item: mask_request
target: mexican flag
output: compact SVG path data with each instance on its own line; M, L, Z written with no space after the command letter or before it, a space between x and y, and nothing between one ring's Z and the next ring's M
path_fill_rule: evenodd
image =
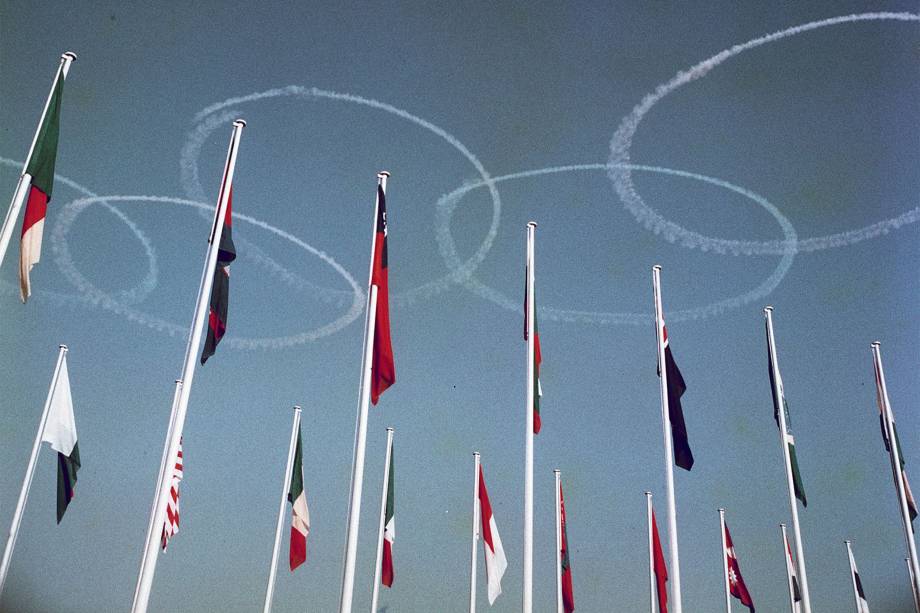
M77 479L77 472L81 466L69 379L65 353L62 361L59 375L53 390L49 412L42 436L42 441L50 444L51 448L58 452L57 489L57 522L60 523L68 506L74 495L74 489Z
M288 497L292 505L292 515L290 539L290 549L289 558L291 572L306 560L306 541L310 528L309 511L307 505L304 488L302 460L302 441L299 426L298 435Z
M388 587L392 586L394 575L393 555L392 548L395 538L394 490L394 466L392 446L391 445L390 453L385 510L382 565L381 572L381 578L382 584Z

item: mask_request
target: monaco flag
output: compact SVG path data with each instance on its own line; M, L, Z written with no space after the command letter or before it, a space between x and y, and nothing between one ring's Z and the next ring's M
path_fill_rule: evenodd
M738 599L744 606L748 607L751 613L755 611L753 602L740 571L729 530L726 523L724 528L725 534L725 562L727 569L727 573L729 584L729 590L732 596Z
M497 597L501 594L501 581L507 567L507 561L489 500L483 475L482 467L480 467L478 496L479 500L481 521L481 529L487 576L489 605L492 605Z

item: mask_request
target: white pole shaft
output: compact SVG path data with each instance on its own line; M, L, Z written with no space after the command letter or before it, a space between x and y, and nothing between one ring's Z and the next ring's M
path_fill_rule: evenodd
M156 502L148 527L148 531L132 607L132 613L143 613L147 610L158 557L155 552L159 542L158 529L165 523L166 505L162 504L169 494L172 472L170 464L175 462L182 433L195 369L195 362L201 343L201 331L208 313L208 304L224 221L232 184L240 138L245 122L237 119L233 124L233 129L209 242L192 324L190 328L181 380L183 381L172 425L168 430L168 451L154 498Z
M889 454L899 505L909 557L913 572L912 590L920 595L920 584L918 580L920 573L916 543L909 513L900 460L903 452L899 449L898 440L895 431L893 412L890 405L880 351L880 343L875 342L871 345L876 369L877 369L884 405L883 422L889 442Z
M387 442L385 459L379 523L378 537L371 607L371 613L376 613L377 609L382 570L383 545L385 526L385 514L387 502L389 471L392 453L392 449L394 430L392 427L387 427Z
M563 613L562 583L561 572L562 574L561 561L562 539L561 516L561 487L560 470L554 469L555 483L555 505L556 527L556 550L555 554L556 562L556 582L557 604L557 613Z
M727 542L725 536L725 509L718 509L720 521L721 556L724 584L726 613L731 613L730 588L729 578L727 564Z
M920 613L920 598L918 598L918 593L916 589L914 589L914 580L915 578L911 564L910 557L904 559L905 560L907 567L911 585L911 591L915 608L918 613Z
M845 540L844 543L845 543L848 555L848 560L850 571L850 577L854 598L856 613L861 613L862 611L859 600L860 600L856 583L855 576L856 571L855 564L851 548L851 544L849 540Z
M769 306L764 308L768 332L768 341L771 349L770 354L772 360L771 367L773 374L775 406L779 407L779 428L782 451L795 540L799 582L802 601L802 606L804 613L811 613L810 598L797 505L795 494L790 454L788 446L788 440L784 399L778 387L780 380L777 351L774 335L772 317L773 308Z
M14 195L0 231L0 265L2 265L19 213L26 197L31 177L25 173L36 145L38 136L45 119L51 100L59 79L65 79L72 62L76 59L76 55L71 52L65 52L61 57L59 68L55 76L30 146L28 154L25 159L20 177Z
M780 525L783 544L783 553L786 572L787 583L790 606L790 613L797 613L796 609L794 589L792 578L790 561L789 556L789 548L785 524L781 523Z
M24 509L34 475L34 471L45 427L47 421L54 392L62 365L67 351L66 345L60 345L57 360L33 445L20 493L14 513L6 545L0 565L0 595L1 597L9 570L13 551L18 535Z
M477 451L473 453L474 463L474 474L473 503L471 541L472 541L471 554L470 589L470 604L469 609L470 613L475 613L476 608L477 566L477 543L479 539L479 528L480 516L479 493L480 455Z
M287 502L287 496L290 489L293 466L293 462L295 455L302 410L300 406L294 406L294 415L285 473L284 474L282 491L271 559L268 582L263 610L263 613L269 613L271 610L276 577L277 563L280 550L282 531Z
M672 441L667 389L667 373L665 365L664 336L664 325L660 283L661 266L657 265L653 267L653 282L656 317L656 330L658 346L658 360L660 375L660 396L662 415L665 461L669 549L671 565L670 573L671 583L671 593L673 604L673 613L682 613L682 606L676 514L676 502L675 497Z
M525 477L524 497L523 578L522 613L532 613L533 549L533 479L534 373L535 324L534 285L535 235L536 223L530 221L527 225L527 312L526 379L525 439Z
M650 613L655 613L655 606L657 597L656 590L656 586L654 570L654 554L652 522L652 515L653 511L652 504L652 493L646 490L645 494L647 503L647 535L648 545L649 567L649 586L650 608Z

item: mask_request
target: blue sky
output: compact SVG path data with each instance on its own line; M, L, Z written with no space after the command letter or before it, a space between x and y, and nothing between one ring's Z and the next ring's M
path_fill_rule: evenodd
M29 304L18 303L15 242L0 271L0 388L0 525L10 522L59 343L67 343L82 464L75 499L60 526L54 525L54 458L43 448L2 603L4 610L120 611L130 607L172 396L180 368L204 253L210 215L186 201L214 205L233 117L246 118L234 186L235 241L228 337L195 378L185 431L180 533L159 561L150 607L170 611L247 611L262 606L293 405L303 405L305 484L312 522L307 563L295 573L279 570L275 610L335 610L338 602L362 340L361 323L377 170L391 171L388 196L391 315L397 382L371 410L355 607L369 607L386 426L396 427L396 581L379 599L388 611L459 611L467 609L472 451L480 451L495 516L510 562L495 612L520 609L525 371L521 305L525 223L536 219L544 426L536 441L535 611L554 610L553 467L562 470L577 610L642 611L648 606L644 490L652 490L663 527L665 491L651 286L651 265L663 265L663 301L673 351L688 386L683 405L696 465L676 478L682 585L686 611L714 611L722 604L717 507L724 507L746 582L760 611L783 610L787 598L778 523L791 521L767 375L762 306L774 304L777 347L809 505L801 514L808 574L816 610L845 610L853 605L843 539L850 539L872 610L908 611L910 599L890 470L878 431L869 343L879 339L910 475L920 480L920 419L912 402L917 362L917 193L920 22L887 16L823 27L717 57L721 51L800 24L868 11L917 12L915 2L760 4L724 2L606 4L461 3L315 4L217 2L161 6L137 3L8 3L0 28L0 193L11 195L61 51L79 54L65 86L55 189ZM710 70L675 76L716 56Z

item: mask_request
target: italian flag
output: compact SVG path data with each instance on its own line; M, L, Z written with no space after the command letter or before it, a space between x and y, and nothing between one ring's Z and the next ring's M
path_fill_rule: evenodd
M306 560L306 541L310 528L309 512L306 500L303 482L302 453L302 442L299 427L297 442L292 470L291 483L287 499L292 503L292 517L290 541L290 552L289 557L291 572Z
M481 530L486 567L489 605L492 605L501 592L501 580L507 568L507 561L490 504L481 466L480 466L478 495L479 499L481 522Z
M392 586L394 575L393 556L392 547L395 540L394 488L394 465L392 447L391 448L388 474L384 524L383 549L381 575L382 584L388 587Z
M60 523L68 506L74 495L74 489L77 478L77 472L81 465L78 447L69 377L65 355L62 361L60 372L53 391L48 417L43 432L42 441L50 444L51 448L58 452L57 491L57 522Z

